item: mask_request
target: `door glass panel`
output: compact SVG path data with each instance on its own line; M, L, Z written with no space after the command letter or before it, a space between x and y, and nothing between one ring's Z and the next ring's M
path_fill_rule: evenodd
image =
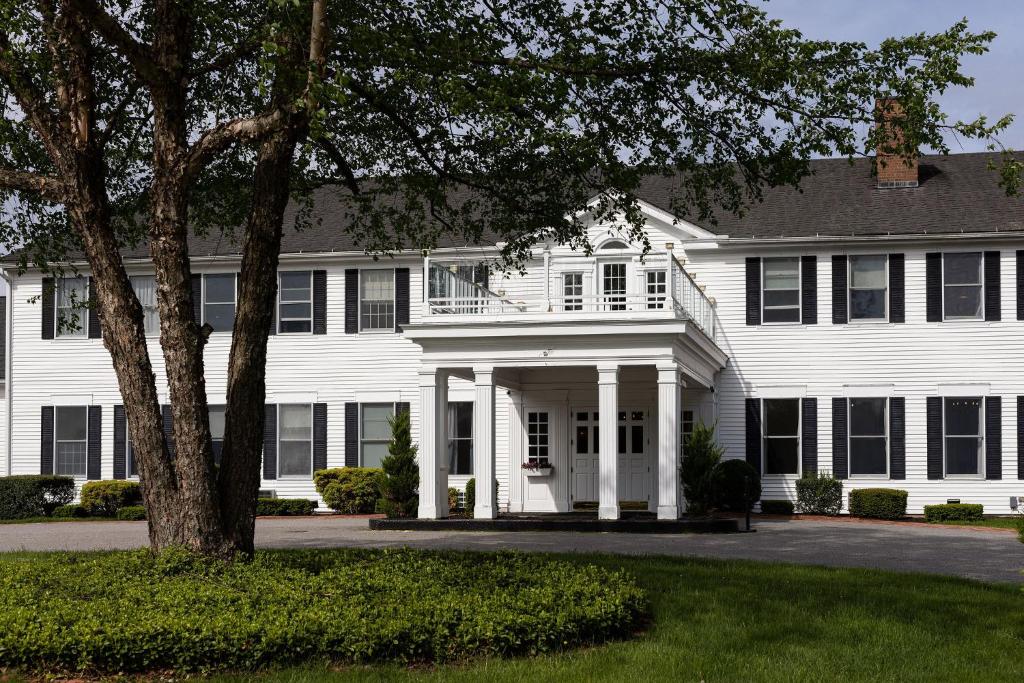
M634 454L642 454L644 451L644 430L642 424L633 424L631 427L631 452Z
M578 425L576 428L576 453L581 454L585 454L589 453L589 431L586 425Z

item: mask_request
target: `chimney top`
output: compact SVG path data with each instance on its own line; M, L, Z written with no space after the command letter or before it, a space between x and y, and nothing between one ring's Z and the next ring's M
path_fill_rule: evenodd
M876 170L877 176L876 187L885 189L892 188L912 188L919 186L919 172L918 155L916 151L910 157L890 150L902 144L904 131L902 123L905 118L903 107L898 98L891 96L876 97L875 108L876 125L884 131L884 137L876 149Z

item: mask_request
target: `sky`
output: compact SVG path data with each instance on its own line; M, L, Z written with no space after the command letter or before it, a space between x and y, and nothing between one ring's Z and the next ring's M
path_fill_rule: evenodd
M992 30L998 34L987 54L965 58L963 71L976 79L975 87L950 89L939 100L951 120L973 120L981 113L993 121L1008 113L1017 114L1017 119L998 139L1004 146L1017 150L1024 150L1024 3L1019 0L765 0L760 3L771 17L780 19L788 26L799 29L807 38L860 41L876 47L885 37L940 32L966 16L971 30L977 32ZM950 141L950 152L984 151L987 145L982 141Z

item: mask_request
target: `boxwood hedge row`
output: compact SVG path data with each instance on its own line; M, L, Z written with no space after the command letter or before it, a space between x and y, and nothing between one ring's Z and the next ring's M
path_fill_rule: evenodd
M506 656L549 652L628 636L643 622L647 607L643 593L628 576L592 566L517 554L436 553L407 550L327 550L260 552L250 564L213 562L171 549L155 556L148 551L7 556L0 559L0 665L33 672L84 672L103 675L164 670L192 671L249 670L316 660L344 663L451 661L477 655Z

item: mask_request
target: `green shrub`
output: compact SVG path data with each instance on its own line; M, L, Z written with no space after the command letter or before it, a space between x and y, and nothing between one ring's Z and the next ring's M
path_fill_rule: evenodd
M145 510L144 506L138 505L133 506L126 506L119 509L116 514L116 519L124 521L140 521L146 519Z
M905 518L908 493L904 490L885 488L853 489L849 495L849 506L850 514L854 516L887 520L896 520Z
M336 511L346 514L369 514L375 511L380 494L381 469L375 468L345 467L321 470L314 474L315 487L327 506Z
M840 514L843 501L842 496L843 486L842 481L837 479L829 473L818 472L798 479L796 483L797 497L796 509L802 513L835 516Z
M794 504L788 500L761 500L761 514L786 515L792 515L794 512Z
M472 478L467 481L464 497L466 513L471 517L473 516L475 507L475 478ZM497 499L499 490L499 483L496 479L494 483L496 500Z
M715 467L720 463L724 450L714 441L714 429L698 422L686 440L679 469L681 481L688 511L694 514L706 514L713 504L712 480Z
M979 504L939 504L924 506L924 514L926 521L931 522L962 521L981 521L984 519L983 510L983 505Z
M454 511L459 508L459 493L458 489L453 487L448 487L448 500L449 510Z
M1024 514L1019 512L1016 516L1016 526L1018 534L1018 540L1022 543L1024 543Z
M75 486L73 478L65 476L39 475L16 475L7 477L0 477L0 519L20 519L50 515L57 507L71 503L75 495Z
M716 467L712 475L712 491L715 508L737 512L747 512L761 497L761 483L759 474L746 460L730 459L721 461Z
M257 501L256 512L257 516L308 516L313 514L317 506L316 500L302 499L280 498L262 498Z
M92 516L109 517L115 517L120 507L137 506L142 504L141 490L137 482L122 480L104 480L102 481L90 481L82 486L80 497L81 504L88 509Z
M392 432L392 438L388 448L390 454L382 460L383 475L380 480L380 496L382 500L381 509L390 518L408 518L417 516L419 499L417 492L419 485L419 468L416 460L417 446L412 443L410 416L409 411L403 411L389 420Z
M67 505L62 505L54 509L52 513L52 517L57 518L85 518L90 516L88 509L81 505L75 504L69 504Z
M633 635L645 621L647 606L643 593L625 573L539 555L432 552L407 550L347 550L259 551L252 562L222 563L171 549L156 555L148 550L99 553L54 553L0 558L0 666L28 672L85 672L92 676L176 671L255 670L325 660L338 664L444 662L476 657L504 657L548 653Z

